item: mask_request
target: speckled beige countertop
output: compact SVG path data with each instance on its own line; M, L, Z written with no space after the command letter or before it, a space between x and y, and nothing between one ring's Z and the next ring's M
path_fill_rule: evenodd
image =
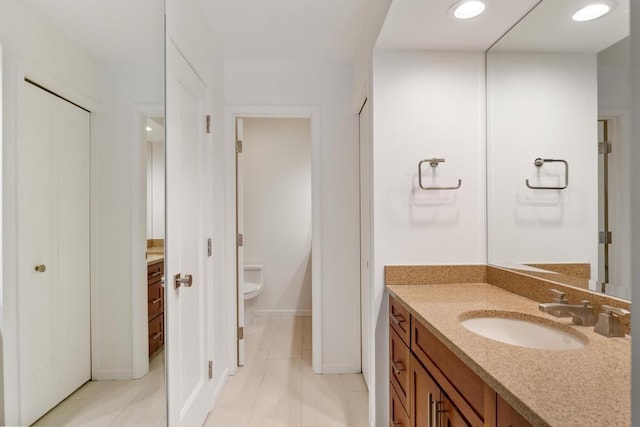
M593 332L593 327L571 326L571 318L556 318L539 311L537 302L485 283L466 283L462 284L408 285L387 285L387 289L419 320L452 351L514 408L535 426L631 426L631 369L630 338L607 338ZM587 338L589 343L582 349L559 351L530 349L502 343L479 336L463 327L458 320L463 313L477 310L501 310L527 314L569 325Z
M149 253L148 253L146 258L148 266L159 262L164 260L164 253L159 254Z

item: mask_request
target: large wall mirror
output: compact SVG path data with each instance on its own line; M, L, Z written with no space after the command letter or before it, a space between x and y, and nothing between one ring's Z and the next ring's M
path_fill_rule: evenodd
M0 387L5 392L0 407L0 425L166 425L166 395L164 363L164 302L161 285L164 229L164 0L63 1L59 0L1 0L0 5L0 43L2 47L3 201L3 261L0 307L2 314L0 341Z
M630 232L632 221L629 200L630 182L630 99L629 0L606 0L610 12L594 20L575 20L573 14L589 3L582 0L542 0L487 52L488 218L488 263L521 270L592 290L630 299L631 285Z

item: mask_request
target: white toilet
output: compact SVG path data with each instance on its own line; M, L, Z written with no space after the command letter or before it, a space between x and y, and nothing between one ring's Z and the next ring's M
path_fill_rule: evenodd
M244 288L243 286L245 300L251 299L255 297L261 292L263 285L263 265L244 265Z

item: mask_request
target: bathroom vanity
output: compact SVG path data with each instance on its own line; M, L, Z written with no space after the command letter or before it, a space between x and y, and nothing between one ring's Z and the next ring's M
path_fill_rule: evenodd
M389 296L389 369L390 423L394 426L571 426L623 426L630 425L631 404L630 399L630 337L608 338L595 333L592 327L572 325L571 318L557 318L538 310L538 302L486 283L449 283L416 285L387 285ZM580 348L569 350L537 349L502 343L479 335L465 328L460 321L478 316L535 319L574 336L581 343Z
M155 255L149 254L147 260L148 306L148 338L149 358L164 347L164 289L161 282L164 271L164 255Z

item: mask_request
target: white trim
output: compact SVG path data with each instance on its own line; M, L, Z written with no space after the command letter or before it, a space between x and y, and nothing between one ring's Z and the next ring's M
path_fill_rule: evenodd
M41 85L81 107L89 110L93 113L98 108L99 104L96 100L83 94L77 90L63 83L54 77L22 60L19 60L18 72L22 77L20 80L27 78Z
M356 373L361 373L361 366L358 360L358 363L352 364L347 363L327 364L323 366L323 374L333 374Z
M283 309L281 310L254 310L254 316L257 317L308 317L312 316L312 309Z
M212 403L213 405L212 410L215 409L215 404L222 393L223 389L227 382L229 375L229 370L227 367L223 372L217 384L214 386L213 391L213 396Z
M236 212L235 203L235 117L286 118L310 118L311 132L312 160L312 308L312 320L312 359L313 371L317 374L322 373L322 228L322 219L321 154L320 107L313 105L230 105L225 107L225 144L223 144L223 152L225 168L224 172L225 202L225 223L229 232L225 233L224 242L225 254L229 254L226 271L227 276L225 281L232 290L229 295L227 304L231 309L228 317L231 333L228 339L228 356L230 373L234 374L238 368L234 362L237 358L236 304L235 279L236 262L235 247L235 225Z
M92 373L92 381L105 380L103 381L112 380L131 380L133 371L129 370L103 370L96 373Z
M147 291L147 264L140 255L146 251L146 224L147 220L146 205L143 201L147 198L146 171L147 167L146 150L146 140L144 132L144 121L147 116L164 116L164 110L162 105L134 105L132 144L138 144L138 150L134 149L132 153L131 164L132 169L131 180L131 225L132 247L131 273L132 283L131 293L132 301L132 379L141 378L148 373L149 368L148 345L148 314Z

